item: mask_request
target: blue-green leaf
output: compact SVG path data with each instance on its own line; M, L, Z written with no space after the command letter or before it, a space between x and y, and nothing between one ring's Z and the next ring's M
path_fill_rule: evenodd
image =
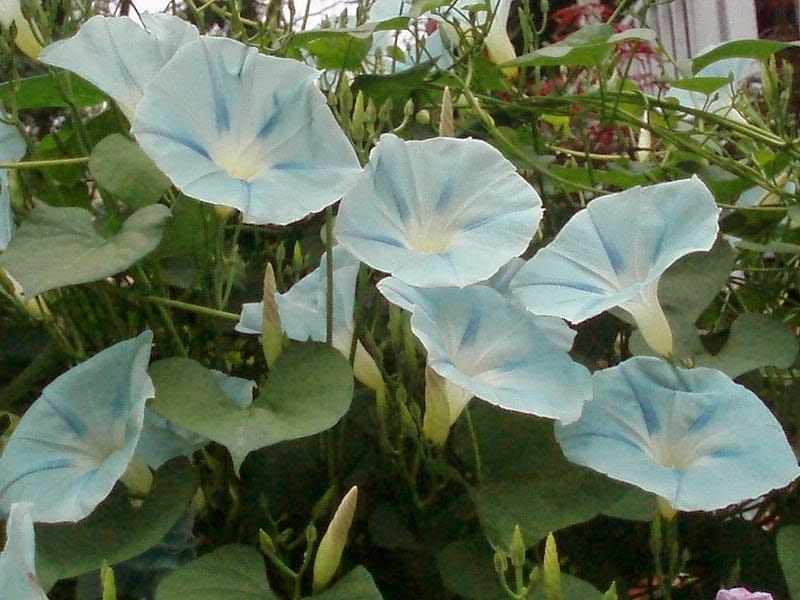
M60 287L96 281L123 271L154 250L160 241L164 225L171 211L163 205L153 205L142 208L127 219L118 233L106 238L98 232L89 211L75 207L54 208L41 203L29 215L16 234L0 259L0 265L8 270L22 285L26 298L32 298L40 293Z

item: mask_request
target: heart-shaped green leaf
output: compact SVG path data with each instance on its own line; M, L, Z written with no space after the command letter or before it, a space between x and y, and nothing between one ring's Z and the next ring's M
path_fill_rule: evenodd
M271 371L266 387L250 407L241 410L227 399L209 370L189 359L171 358L152 364L149 371L156 388L156 396L149 408L174 423L228 447L237 471L247 454L256 449L318 433L334 426L349 409L353 391L352 373L348 361L336 350L324 344L313 342L293 342L286 349Z
M85 519L76 523L54 524L40 524L36 526L36 573L45 588L58 580L98 570L105 561L112 565L137 556L159 543L187 509L197 487L197 479L194 470L186 459L180 458L167 463L156 472L151 492L139 508L133 506L124 487L118 486L106 500Z
M191 562L168 575L161 583L156 592L155 600L278 600L278 596L271 590L267 582L263 559L260 553L252 547L235 544L230 544L217 549Z
M89 168L97 183L129 206L135 209L157 202L160 198L171 186L170 181L136 143L119 134L113 134L104 138L93 148L89 162Z
M153 205L140 209L126 220L119 232L106 238L96 230L90 211L75 207L55 208L42 203L33 210L12 239L7 249L0 258L0 264L22 285L25 297L30 299L39 294L59 287L96 281L123 271L150 253L159 244L165 223L171 212L164 205Z

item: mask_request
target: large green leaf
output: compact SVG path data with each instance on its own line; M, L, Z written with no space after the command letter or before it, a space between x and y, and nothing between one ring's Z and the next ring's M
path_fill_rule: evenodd
M89 168L97 183L129 206L135 209L157 202L160 198L171 186L170 181L136 143L119 134L113 134L106 137L97 144L92 151L89 162Z
M46 587L60 579L71 577L99 569L105 560L112 565L137 556L159 543L187 509L192 499L197 483L196 475L188 460L181 458L168 462L156 472L152 490L138 509L132 505L125 489L121 485L87 518L77 523L55 524L40 524L36 526L36 574Z
M171 211L163 205L153 205L142 208L127 219L118 233L106 238L98 232L89 211L75 207L51 207L41 203L30 214L11 241L7 249L0 258L0 266L4 267L21 283L26 298L31 298L43 292L63 286L92 282L121 272L154 250L160 241L164 225Z
M468 600L502 600L507 598L501 587L493 566L492 549L485 540L475 538L452 542L437 553L436 559L442 581L447 589L455 594Z
M543 47L510 61L504 65L531 66L572 66L589 67L598 65L608 56L617 43L632 41L654 41L656 32L642 28L630 29L620 33L616 33L613 27L607 23L587 25L560 42Z
M240 409L228 400L208 369L189 359L173 358L160 361L150 366L150 374L156 387L156 396L150 406L154 411L178 425L207 437L227 447L237 470L247 455L253 450L286 441L313 435L334 426L349 409L353 391L352 373L348 361L336 350L317 342L293 342L285 350L270 373L266 388L248 409Z
M386 75L375 75L367 74L356 76L353 85L353 95L362 90L366 98L372 98L378 107L388 100L391 99L396 110L402 110L406 101L414 91L423 86L431 69L431 62L425 62L396 74Z
M672 330L675 356L694 365L715 368L734 378L748 371L765 366L788 367L793 363L798 351L797 339L786 326L761 314L749 313L739 316L731 326L726 343L716 355L710 354L702 345L696 322L727 281L733 268L735 255L727 242L719 240L710 252L693 253L679 260L662 276L658 292L659 298ZM637 331L631 336L630 349L635 354L655 355Z
M252 547L234 544L221 547L191 562L168 575L161 583L156 591L156 600L278 600L278 596L271 590L267 582L263 559L260 553Z
M18 82L8 82L0 84L0 101L9 106L14 95L13 86L19 84L15 99L17 109L36 109L56 107L65 108L69 106L64 98L55 79L49 74L22 79ZM75 105L80 107L96 105L106 100L106 96L95 87L76 76L66 72L58 73L62 79L63 89L69 93Z
M351 571L331 588L323 593L313 596L313 600L382 600L382 596L368 571L363 566L358 566Z
M800 524L782 527L777 536L777 548L778 554L791 597L796 600L800 600Z
M304 42L301 46L314 56L318 67L328 69L345 69L354 70L358 68L366 57L371 46L370 39L346 34L316 38Z
M732 58L750 58L763 61L781 50L794 46L800 46L800 42L784 42L762 39L749 39L726 42L699 56L694 58L692 62L692 71L696 73L711 64L720 60Z
M748 371L765 366L774 366L780 368L788 368L795 360L798 350L798 341L787 326L768 317L757 313L746 313L738 317L731 327L727 341L718 354L712 355L705 353L698 356L695 365L715 368L724 372L734 378Z
M630 518L647 519L652 516L654 501L642 491L571 463L564 457L554 437L552 421L502 410L480 403L471 408L483 467L483 479L474 492L476 506L484 531L492 544L508 548L515 525L519 525L528 546L535 544L549 533L590 519L601 513L607 512ZM459 438L460 451L466 459L471 451L467 440ZM619 515L626 507L630 513Z
M720 88L729 84L731 79L725 77L693 77L669 81L670 87L708 95Z

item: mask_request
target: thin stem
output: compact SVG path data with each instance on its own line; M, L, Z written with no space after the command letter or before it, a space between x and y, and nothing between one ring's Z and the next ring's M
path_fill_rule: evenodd
M189 303L156 296L146 296L139 298L145 301L151 303L170 307L189 312L232 321L237 321L241 318L239 314L229 312Z
M61 166L80 164L85 164L89 162L89 156L59 159L45 160L35 160L16 162L8 162L4 163L0 162L0 169L34 169Z
M326 342L329 346L333 346L333 306L334 300L333 271L334 267L333 262L333 208L330 206L326 208L325 216L326 248Z
M475 464L476 479L479 484L482 479L482 461L476 433L474 427L469 408L467 408L464 412L466 424L469 432L472 445Z

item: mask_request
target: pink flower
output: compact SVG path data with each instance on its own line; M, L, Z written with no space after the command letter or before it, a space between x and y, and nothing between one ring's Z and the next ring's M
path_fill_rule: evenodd
M749 592L746 588L738 587L740 588L725 589L719 590L716 596L715 600L773 600L773 596L771 594L764 592Z

